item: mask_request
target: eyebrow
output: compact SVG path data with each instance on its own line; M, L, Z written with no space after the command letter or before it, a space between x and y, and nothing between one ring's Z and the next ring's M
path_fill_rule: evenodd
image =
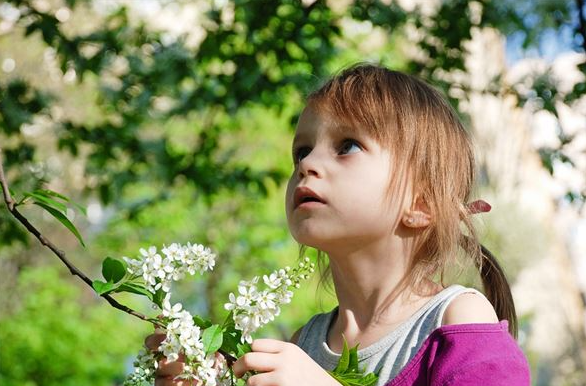
M292 142L292 146L296 144L298 142L302 141L306 139L307 135L302 133L296 133L294 137Z

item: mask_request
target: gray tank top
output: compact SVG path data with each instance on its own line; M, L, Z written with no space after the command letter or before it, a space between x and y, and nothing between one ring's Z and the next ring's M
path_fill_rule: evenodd
M476 293L483 296L478 290L457 285L452 285L438 293L408 319L377 342L367 347L358 350L358 358L361 369L366 367L366 372L379 372L377 386L381 386L394 378L417 352L431 332L441 326L443 315L450 301L462 293ZM302 349L323 368L330 371L334 369L339 360L340 355L332 351L327 344L327 335L333 318L337 312L337 307L330 312L314 315L301 330L297 344Z

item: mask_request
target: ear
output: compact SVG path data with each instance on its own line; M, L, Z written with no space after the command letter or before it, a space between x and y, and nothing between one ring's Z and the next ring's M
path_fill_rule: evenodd
M431 224L431 214L429 208L427 204L421 195L417 194L414 199L411 208L407 209L404 213L402 219L403 225L409 228L425 228Z

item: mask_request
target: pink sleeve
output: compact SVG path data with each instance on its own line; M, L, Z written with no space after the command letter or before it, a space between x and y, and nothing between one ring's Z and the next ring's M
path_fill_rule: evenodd
M467 324L444 326L433 331L413 358L394 379L388 382L385 386L475 386L479 385L488 386L506 385L511 386L530 386L529 366L525 357L519 346L508 332L508 324L505 320L499 323L483 324Z
M445 326L440 339L441 343L430 369L430 385L439 386L465 386L479 385L490 386L494 385L525 386L530 386L530 376L528 363L523 353L517 343L508 332L506 322L497 324L476 324Z

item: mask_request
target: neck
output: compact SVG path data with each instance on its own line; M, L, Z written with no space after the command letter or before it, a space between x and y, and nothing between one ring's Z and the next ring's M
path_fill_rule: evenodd
M408 280L410 259L412 244L407 240L399 238L391 239L355 249L344 248L344 251L327 251L330 261L332 276L339 305L338 316L332 330L335 335L344 335L349 342L360 340L362 345L371 339L367 336L374 335L373 339L404 321L423 305L427 299L438 291L438 286L428 282L416 291Z
M374 321L384 319L396 303L404 297L407 287L405 282L409 262L405 255L396 250L396 248L383 247L379 249L370 247L343 254L328 253L334 286L339 304L339 314L342 318L349 312L356 314L356 323L360 326L365 326Z

